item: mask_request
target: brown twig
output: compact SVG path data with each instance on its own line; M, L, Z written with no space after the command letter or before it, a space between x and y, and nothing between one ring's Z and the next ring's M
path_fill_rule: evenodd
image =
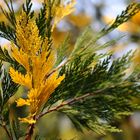
M25 140L31 140L31 138L33 134L34 128L34 124L30 124L32 125L29 125L29 129L27 134Z
M93 96L105 90L106 89L102 89L100 90L95 91L97 92L92 93L88 93L78 97L71 99L67 100L63 102L59 105L52 108L44 112L43 112L36 117L36 121L37 120L47 114L54 111L58 111L58 110L66 105L69 105L81 100L91 96Z

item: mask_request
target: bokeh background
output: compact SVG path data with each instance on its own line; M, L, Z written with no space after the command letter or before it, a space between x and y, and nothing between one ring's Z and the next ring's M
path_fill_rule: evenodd
M112 23L116 16L122 12L126 8L128 4L135 1L129 0L77 0L76 11L72 14L67 17L62 21L58 25L55 29L53 35L54 45L58 47L65 38L66 35L69 34L71 39L70 41L71 43L70 49L72 49L75 42L77 38L80 34L87 26L91 26L95 35L98 32L107 25ZM36 132L43 136L42 140L56 140L57 135L57 139L68 140L140 140L140 111L136 110L131 116L123 119L123 120L116 122L116 125L124 131L121 133L109 133L105 136L96 134L94 132L85 130L85 133L83 134L77 131L76 130L73 125L67 117L62 114L58 113L52 113L43 118L38 124L38 129L36 129ZM136 68L140 68L140 12L129 21L120 26L120 27L103 38L98 43L101 44L112 39L116 38L121 37L115 45L114 45L103 51L113 51L113 59L121 56L125 53L130 50L136 51L134 59L132 61L132 67L128 70L128 74L132 72ZM18 16L22 4L26 0L12 0L13 2L16 13ZM33 8L37 13L41 5L42 0L33 0ZM0 45L3 47L8 47L9 43L7 40L0 38ZM0 10L0 21L8 22L4 16ZM25 89L21 88L17 93L15 98L21 95L21 94ZM12 99L9 102L11 108L15 108L15 104ZM4 0L0 0L0 5L6 8L5 3L4 5ZM1 136L0 140L6 139L4 132ZM14 111L13 110L13 114L23 113L18 110ZM138 100L134 100L135 103L140 103L140 99L136 99ZM138 0L134 2L140 2L139 0Z

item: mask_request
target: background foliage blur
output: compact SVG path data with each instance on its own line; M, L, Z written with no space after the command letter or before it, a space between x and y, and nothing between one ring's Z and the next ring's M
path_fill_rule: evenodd
M75 42L76 38L84 29L86 27L90 25L95 33L99 31L108 24L110 24L117 15L121 13L125 8L132 0L77 0L76 11L74 14L70 15L63 20L55 29L53 34L53 38L56 46L60 47L59 46L62 41L68 35L70 36L71 40L70 39L71 44L70 48L71 50ZM86 132L84 135L76 131L68 118L58 113L54 113L44 117L38 125L40 129L35 131L40 131L41 135L47 136L51 140L55 139L55 135L59 135L62 140L78 139L85 140L91 140L95 139L100 140L140 140L140 111L136 111L133 115L127 118L124 118L124 120L116 123L117 126L123 129L123 133L117 133L109 134L106 136L100 136L91 132ZM133 62L132 66L128 72L129 73L135 68L139 68L140 62L140 45L139 47L140 39L140 12L129 21L120 26L119 28L111 33L107 36L100 40L98 43L101 44L106 41L115 38L122 37L114 46L109 48L109 50L103 50L106 51L113 51L114 58L120 56L133 48L133 50L137 49ZM18 15L19 8L19 4L20 6L26 0L13 0L15 10ZM34 4L33 7L37 12L43 0L33 0ZM0 21L7 21L1 11L0 14ZM3 39L0 39L0 43L4 46L4 44L8 44L9 42ZM5 7L3 0L0 0L0 6ZM139 99L133 101L140 103ZM13 108L16 106L13 102ZM20 88L19 92L20 94L20 90L25 90ZM16 113L19 113L17 109ZM3 137L2 139L4 139L4 135Z

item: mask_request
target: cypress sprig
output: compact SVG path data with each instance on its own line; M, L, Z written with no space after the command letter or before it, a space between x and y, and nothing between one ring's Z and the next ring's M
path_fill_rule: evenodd
M132 3L120 14L112 24L105 28L95 35L90 28L86 29L77 40L72 51L68 52L69 46L69 35L62 43L59 48L55 48L52 38L53 29L62 18L73 11L74 0L65 7L60 1L47 0L47 3L43 3L39 14L35 17L35 13L32 9L32 0L26 0L25 4L22 7L22 15L17 18L13 9L13 5L12 0L9 3L5 0L5 3L9 11L9 12L6 11L1 7L3 13L10 22L9 26L3 22L0 23L0 36L10 41L11 41L11 54L5 49L0 48L0 57L1 61L0 66L0 106L0 124L4 129L10 139L18 139L25 135L25 140L30 140L34 132L35 125L37 121L39 122L41 117L52 112L56 111L64 115L68 116L76 128L84 133L84 129L92 130L100 134L106 134L106 132L118 132L122 131L113 125L115 121L131 114L135 109L139 109L139 106L133 103L133 98L136 98L140 96L139 91L140 86L139 83L138 73L134 72L128 77L126 71L129 68L132 56L130 52L117 59L113 60L111 53L100 54L97 52L115 44L119 39L113 39L101 45L97 43L100 38L106 35L123 23L129 20L134 15L140 11L140 3ZM20 85L27 88L27 93L17 100L16 103L19 107L25 106L29 108L27 116L20 116L23 118L18 118L15 114L15 119L9 121L9 116L10 108L7 106L9 98L14 96ZM20 126L21 122L28 123L28 127L27 132L22 134L21 128ZM4 68L3 62L7 62L11 65L9 71ZM67 13L61 13L64 9Z

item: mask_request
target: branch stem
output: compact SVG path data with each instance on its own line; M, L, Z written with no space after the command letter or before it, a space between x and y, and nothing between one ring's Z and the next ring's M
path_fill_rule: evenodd
M27 134L25 140L31 140L31 138L33 134L34 128L34 124L30 124L32 125L29 125L29 129Z
M43 112L36 117L36 121L37 120L47 114L54 111L57 111L61 108L67 105L69 105L84 99L88 97L93 96L105 90L106 89L102 89L100 90L95 91L97 92L92 93L88 93L78 97L64 101L59 105L49 109L50 110L48 110L44 112Z

